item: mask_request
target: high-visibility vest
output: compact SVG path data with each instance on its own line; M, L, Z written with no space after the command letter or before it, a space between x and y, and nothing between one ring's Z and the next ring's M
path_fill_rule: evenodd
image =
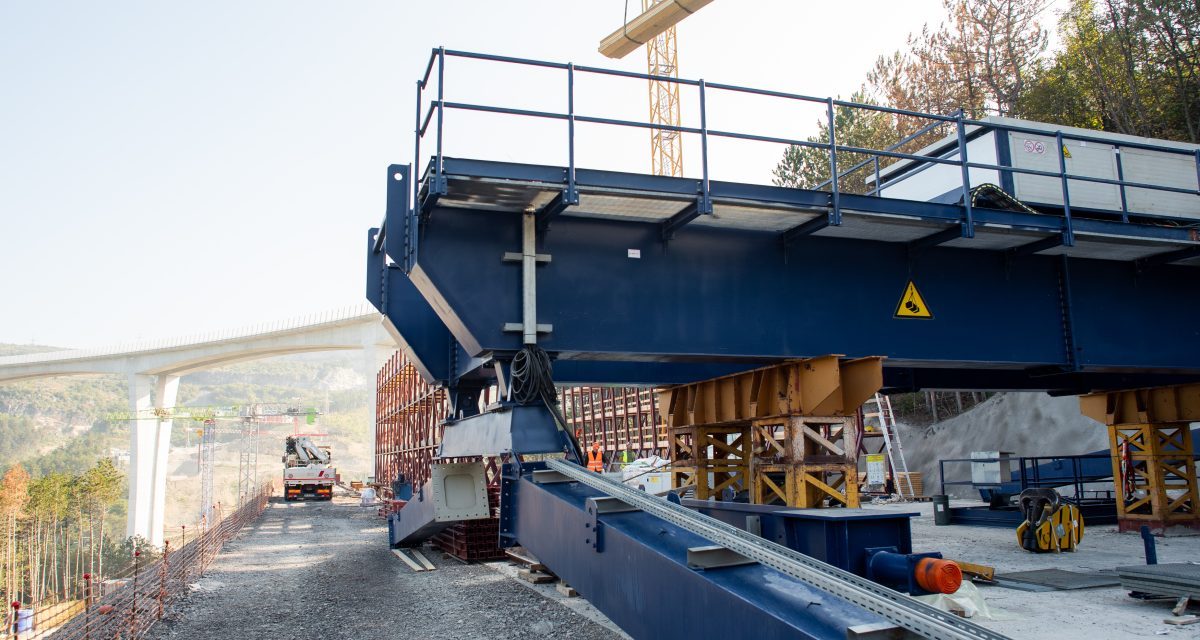
M603 471L603 466L602 453L598 446L597 446L588 452L588 461L587 468L590 470L598 473Z

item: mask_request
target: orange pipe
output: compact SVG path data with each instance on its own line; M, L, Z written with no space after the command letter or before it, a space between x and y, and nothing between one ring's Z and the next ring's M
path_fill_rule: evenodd
M933 558L924 558L918 561L915 570L915 577L918 584L923 589L932 593L939 593L948 594L955 593L960 587L962 583L962 573L960 567L954 562L949 560Z

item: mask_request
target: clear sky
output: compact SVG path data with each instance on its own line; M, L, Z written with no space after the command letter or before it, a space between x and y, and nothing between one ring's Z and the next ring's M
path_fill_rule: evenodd
M311 0L155 2L6 2L0 9L0 341L80 347L234 327L357 303L363 299L366 231L383 217L385 166L413 161L414 84L433 46L645 71L641 50L615 62L597 54L598 41L621 24L625 0L534 0L340 3ZM941 0L716 0L679 26L680 70L685 77L816 95L848 95L859 86L876 57L902 46L907 33L942 18ZM447 123L447 155L557 164L566 156L562 128L451 114ZM452 62L447 71L447 99L562 110L566 99L562 75ZM773 101L742 102L713 96L709 127L803 138L815 130L816 111ZM645 131L615 132L580 128L579 166L648 171L648 143ZM641 82L581 80L576 108L581 113L646 120L646 92ZM781 150L767 144L713 147L713 177L766 183ZM694 141L684 146L687 174L696 174ZM684 92L684 119L694 122L695 97Z

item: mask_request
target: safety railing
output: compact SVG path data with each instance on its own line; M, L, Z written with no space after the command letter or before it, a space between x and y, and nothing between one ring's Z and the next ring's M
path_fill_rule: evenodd
M1112 457L1107 454L1085 454L1087 455L1021 457L1016 459L1018 464L1017 477L1022 490L1029 488L1055 488L1069 486L1073 488L1072 496L1066 497L1067 501L1079 504L1093 500L1109 501L1113 499L1114 493L1109 482L1109 490L1087 490L1084 485L1111 480L1112 475L1111 468Z
M873 165L877 182L872 195L879 195L880 160L910 161L959 167L963 194L972 192L970 169L1059 179L1062 192L1062 243L1070 247L1074 242L1070 183L1074 181L1117 186L1121 195L1121 222L1131 221L1126 192L1130 188L1199 196L1200 190L1127 180L1121 165L1120 150L1134 149L1192 156L1200 187L1200 150L1186 149L1047 130L967 118L962 112L943 115L787 92L619 70L437 48L433 50L423 74L417 82L416 99L412 197L415 212L422 209L422 182L426 182L429 195L445 194L444 145L447 111L469 111L567 122L567 162L565 195L567 203L576 203L576 123L584 123L665 131L699 136L701 174L698 198L699 213L712 213L709 154L709 139L716 138L787 145L822 150L828 155L830 179L819 187L830 191L829 225L841 224L843 190L839 184L848 173ZM565 75L566 112L518 108L448 100L446 93L447 60L465 59L562 71ZM580 114L575 110L576 78L582 74L671 83L698 90L699 127L685 126ZM708 128L707 102L710 91L780 99L824 107L828 133L826 142ZM1000 132L1052 137L1056 140L1058 171L972 161L968 156L967 142L975 127ZM835 113L838 109L861 110L928 122L917 133L881 150L839 143ZM1064 141L1112 145L1116 148L1117 179L1068 173ZM954 141L946 156L909 153L901 150L904 144L938 129L951 130ZM971 197L963 196L962 237L974 237L974 215ZM847 154L867 155L869 159L842 172L839 161ZM427 133L434 136L432 160L423 166L421 149ZM425 93L436 90L435 96L427 99Z
M265 484L232 514L209 525L196 528L183 527L165 542L161 552L137 552L130 567L117 574L94 578L89 574L82 575L77 586L66 593L30 602L13 601L8 608L2 638L9 640L32 640L51 637L67 640L127 640L144 637L153 626L164 617L166 606L189 590L189 586L202 576L228 542L247 524L257 519L266 507L274 489L270 484Z

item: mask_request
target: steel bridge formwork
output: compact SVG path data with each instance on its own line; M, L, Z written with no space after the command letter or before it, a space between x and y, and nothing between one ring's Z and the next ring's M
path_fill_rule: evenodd
M999 636L852 575L839 574L762 539L584 470L568 424L539 404L479 402L485 388L511 388L518 356L528 378L531 357L553 359L553 385L598 387L629 385L666 388L658 404L676 464L693 467L698 494L744 493L788 503L853 503L859 438L853 417L862 402L881 389L1036 390L1077 393L1200 382L1200 278L1200 217L1190 207L1200 196L1200 148L1107 137L1080 130L1053 130L1037 167L1011 159L1013 137L1046 138L1046 126L929 114L683 78L658 77L698 96L699 126L681 125L671 132L699 141L698 176L657 176L577 167L577 125L652 130L662 125L606 117L576 106L576 81L588 76L649 81L649 74L437 49L417 84L412 161L388 167L386 220L368 233L367 296L392 321L410 361L426 382L446 388L449 417L442 448L463 455L512 453L501 476L501 541L524 544L634 637L744 636L748 619L762 637L845 637L856 627L882 622L936 638L987 638ZM533 164L449 156L444 132L461 113L561 124L563 162ZM829 155L830 180L816 189L712 180L709 161L717 140L817 149ZM454 100L453 66L464 61L560 75L566 109L557 111ZM827 113L829 138L823 142L710 128L708 102L729 95L815 106ZM919 119L950 135L941 147L911 154L898 148L862 149L839 142L835 116L845 110ZM1156 184L1098 175L1066 154L1085 147L1112 155L1148 153L1171 157L1173 184ZM979 172L1012 183L1060 186L1048 199L980 198ZM875 187L868 193L846 193L838 159L867 156ZM898 172L906 180L951 176L940 193L917 199L900 197ZM1188 207L1147 211L1124 201L1127 192L1142 201L1147 193L1185 199ZM1097 184L1123 194L1117 209L1092 206L1080 193ZM729 551L752 562L696 569ZM683 620L649 614L697 604ZM647 571L614 573L614 558ZM1155 423L1119 416L1106 424ZM908 162L903 173L879 164ZM536 394L549 403L543 377ZM975 153L990 142L995 155Z

